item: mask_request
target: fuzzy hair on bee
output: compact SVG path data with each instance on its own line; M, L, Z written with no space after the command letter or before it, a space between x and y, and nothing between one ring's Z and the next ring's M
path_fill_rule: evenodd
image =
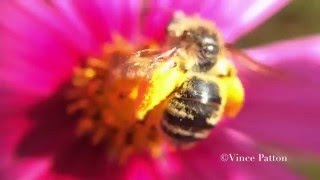
M172 20L167 27L167 33L166 42L163 47L164 51L157 53L153 51L143 50L143 53L137 53L129 59L123 72L132 78L135 76L146 79L148 84L147 89L144 89L143 97L137 103L137 109L136 118L141 121L145 120L149 112L160 104L164 104L162 107L163 112L159 127L166 136L174 142L180 143L192 143L207 138L214 127L225 117L232 117L236 116L242 107L244 100L244 90L241 82L237 75L237 71L231 60L220 33L212 22L203 19L198 16L187 16L180 12L174 15Z
M212 22L202 19L197 16L188 17L179 11L167 27L167 42L178 49L176 56L181 57L180 68L186 72L188 76L182 84L175 89L168 102L161 123L161 127L164 133L174 141L180 143L191 143L206 138L219 121L225 116L234 116L238 113L242 106L244 97L244 93L242 85L237 76L235 67L229 59L228 54L220 34ZM234 93L238 95L234 97L229 95ZM231 89L234 85L236 89ZM230 92L236 90L237 92Z

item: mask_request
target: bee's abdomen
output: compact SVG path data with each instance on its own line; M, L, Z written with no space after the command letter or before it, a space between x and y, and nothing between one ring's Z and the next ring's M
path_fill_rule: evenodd
M192 142L197 140L202 139L207 137L210 131L214 126L209 120L212 118L219 118L219 111L221 103L221 99L218 86L215 82L207 82L197 77L193 77L185 82L183 84L179 89L177 89L173 96L169 101L164 114L164 118L161 123L161 127L166 134L173 139L183 142Z

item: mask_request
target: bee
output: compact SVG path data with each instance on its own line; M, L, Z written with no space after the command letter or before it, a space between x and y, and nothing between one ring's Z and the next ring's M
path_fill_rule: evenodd
M197 16L187 16L182 13L176 13L174 17L167 27L167 38L163 50L155 50L147 49L139 51L133 56L129 58L128 62L121 68L124 75L130 78L142 78L149 85L137 87L136 91L143 91L142 95L137 102L136 118L142 121L146 119L148 113L160 104L164 104L161 118L159 126L163 133L172 140L179 143L192 143L208 137L212 129L225 117L232 117L236 116L242 107L244 100L244 90L241 82L237 75L236 69L229 56L228 50L214 24Z

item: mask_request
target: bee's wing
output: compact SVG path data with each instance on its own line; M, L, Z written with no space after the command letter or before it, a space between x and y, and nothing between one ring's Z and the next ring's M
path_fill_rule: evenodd
M133 79L140 79L140 82L136 89L137 92L135 100L136 106L136 119L143 120L148 112L158 105L164 100L173 92L176 87L180 85L184 77L184 73L179 70L178 63L180 57L176 55L176 48L173 48L163 53L159 53L159 51L149 50L143 50L136 53L136 54L129 58L127 62L122 66L121 71L122 76Z
M228 51L232 56L235 63L239 65L244 65L246 69L248 69L254 72L259 72L257 73L263 74L269 76L277 77L282 76L282 78L285 74L279 70L275 69L271 67L260 63L255 60L248 55L244 52L234 47L230 44L227 44L226 47Z
M176 50L176 48L173 48L169 50L164 52L161 52L158 50L147 49L136 52L133 56L129 57L129 58L125 63L120 66L119 70L122 77L133 78L133 79L140 78L147 80L152 78L152 74L153 74L155 70L161 67L164 72L168 71L176 66L175 58L173 58Z

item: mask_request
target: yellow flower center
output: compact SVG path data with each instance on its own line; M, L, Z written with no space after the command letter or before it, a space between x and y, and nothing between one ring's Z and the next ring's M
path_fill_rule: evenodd
M97 144L103 142L107 144L106 149L108 158L123 162L131 155L135 153L147 151L156 156L160 155L161 149L165 142L164 138L158 128L158 125L161 118L161 110L152 110L143 122L135 118L135 102L138 95L135 89L141 81L138 79L114 78L114 69L120 65L130 56L138 50L149 48L156 48L157 46L152 43L145 45L134 46L120 37L116 35L113 43L105 45L102 56L98 58L89 58L84 66L76 68L72 81L73 87L68 93L68 97L73 100L67 109L68 113L80 112L81 114L77 130L77 134L81 136L91 134L93 144Z

